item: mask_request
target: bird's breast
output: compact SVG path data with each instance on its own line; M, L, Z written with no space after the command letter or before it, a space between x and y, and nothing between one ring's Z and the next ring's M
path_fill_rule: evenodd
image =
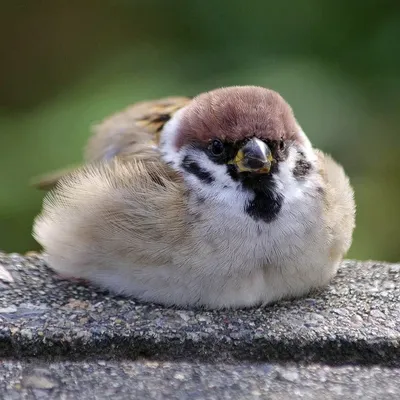
M240 208L202 204L196 215L201 215L192 226L192 245L190 245L190 254L198 253L201 263L210 265L214 268L225 268L231 271L240 271L249 270L271 264L280 264L297 258L309 248L321 246L325 239L322 234L321 203L316 201L302 201L295 205L287 205L283 203L276 217L271 221L254 218L248 214L245 208Z

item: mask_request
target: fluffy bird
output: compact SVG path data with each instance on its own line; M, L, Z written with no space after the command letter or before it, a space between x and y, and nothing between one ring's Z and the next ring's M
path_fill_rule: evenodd
M283 298L296 298L327 284L333 276L351 244L355 221L355 205L353 191L343 168L329 156L314 148L300 126L287 102L276 91L254 86L240 86L215 89L192 98L178 97L138 103L108 118L96 127L85 151L85 165L66 173L56 174L42 181L42 187L54 187L45 198L41 214L34 220L33 235L43 247L48 265L62 276L83 279L116 293L135 297L139 300L177 306L202 306L208 308L238 308L269 304Z

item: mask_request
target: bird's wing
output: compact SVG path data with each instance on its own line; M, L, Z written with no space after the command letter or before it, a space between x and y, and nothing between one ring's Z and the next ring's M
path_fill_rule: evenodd
M339 260L346 254L350 247L352 240L353 231L355 226L355 212L356 208L353 188L351 187L349 179L345 173L344 169L329 156L318 150L316 152L318 157L320 173L325 184L324 189L325 212L324 213L326 227L330 230L331 259L335 260Z
M173 114L191 101L190 97L169 97L150 101L138 102L106 118L101 122L93 126L92 135L89 139L84 151L84 163L89 163L101 161L108 161L116 157L122 158L127 160L138 159L145 161L155 161L159 157L157 149L160 131ZM48 173L32 179L31 183L34 187L45 190L53 188L61 177L76 169L76 166Z
M140 155L145 148L158 147L159 135L164 125L172 116L177 111L189 103L191 99L187 97L169 97L151 101L146 101L134 104L122 111L108 117L103 121L93 127L93 135L89 140L85 150L85 161L98 161L112 158L117 155L130 157L135 154Z
M122 275L125 268L169 265L171 256L187 237L187 223L185 217L186 203L183 184L180 177L172 170L161 162L124 161L117 158L107 163L97 163L89 164L61 178L56 188L46 195L41 213L34 219L33 236L42 245L50 266L58 272L64 275L89 279L106 269L119 268Z
M30 181L30 185L36 189L48 191L54 188L59 180L64 176L71 172L80 167L80 165L75 165L77 166L72 166L57 170L42 174L38 176L33 177Z

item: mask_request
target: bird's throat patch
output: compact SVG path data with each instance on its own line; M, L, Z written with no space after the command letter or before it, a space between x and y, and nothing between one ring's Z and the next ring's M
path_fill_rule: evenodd
M277 218L283 204L284 198L276 189L276 184L271 174L263 174L239 173L234 166L228 166L228 172L234 181L240 182L244 190L254 194L254 198L245 205L245 212L256 221L271 222ZM273 174L277 173L279 168L277 164L274 164L271 170Z
M264 222L269 223L277 218L281 209L283 202L283 196L279 194L267 191L255 191L255 196L253 200L249 202L246 207L245 212L255 220Z

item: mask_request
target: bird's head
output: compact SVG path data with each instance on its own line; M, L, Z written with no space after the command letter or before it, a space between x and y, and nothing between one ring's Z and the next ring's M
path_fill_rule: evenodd
M242 197L247 205L259 197L266 197L279 209L292 179L301 178L308 173L312 165L312 150L310 142L299 126L289 105L277 92L264 88L252 86L242 86L217 89L197 96L190 103L175 114L165 126L161 134L160 147L163 159L183 176L190 189L196 192L203 198L214 198L226 201L231 204L238 197Z

